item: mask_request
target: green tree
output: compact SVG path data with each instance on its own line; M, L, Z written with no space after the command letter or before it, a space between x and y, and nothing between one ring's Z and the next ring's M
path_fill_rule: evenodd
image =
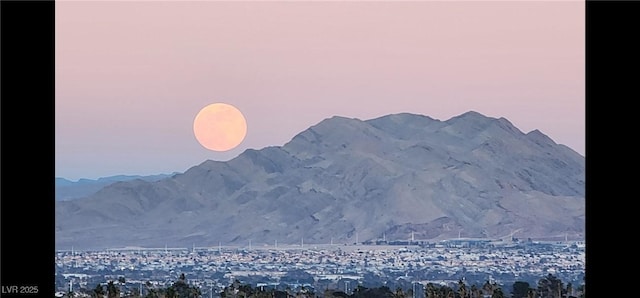
M236 297L237 291L240 285L240 281L236 279L232 284L224 288L221 294L221 296L222 298L229 297Z
M512 298L527 298L528 293L530 286L528 282L521 281L517 281L513 284L512 291Z
M177 296L175 289L171 286L165 290L165 297L168 298L176 298Z
M102 285L101 284L97 284L95 288L93 289L92 293L92 297L101 298L103 298L105 293L104 294L104 289Z
M190 289L188 297L202 297L202 294L200 289L195 287L196 286L192 286Z
M461 278L458 282L458 293L459 297L464 298L470 297L469 296L469 292L466 286L466 285L462 279Z
M440 287L438 296L436 297L447 298L455 298L455 291L450 287L446 285L444 285Z
M537 296L537 291L535 289L531 288L529 288L527 292L527 296L525 297L530 298L536 298Z
M403 290L401 289L403 288L397 287L394 293L394 298L404 298L405 296L405 294Z
M470 290L471 298L481 298L481 289L479 289L475 284L471 286Z
M311 298L315 297L315 294L312 289L302 286L296 294L296 297L301 298Z
M495 282L494 284L490 283L488 280L483 284L482 289L482 294L485 295L493 295L493 292L495 288Z
M438 293L438 289L436 287L433 283L428 283L426 287L426 291L425 292L426 298L437 298Z
M186 277L183 272L179 277L167 290L167 298L172 298L176 297L183 298L196 298L201 296L200 290L194 286L189 286L186 280ZM250 294L251 287L247 285L242 285L239 287L244 287L245 293L244 297L249 297L251 293Z
M363 291L361 296L358 297L367 298L393 298L395 294L391 291L389 287L385 286L380 286L382 287L367 289ZM352 298L356 298L355 296Z
M145 284L146 293L145 298L159 298L158 291L152 286L151 282L147 281Z
M504 294L501 288L500 287L496 287L493 292L491 296L491 298L505 298Z
M561 280L549 273L547 276L539 280L537 288L538 294L541 298L562 298L564 290L563 285Z
M243 284L238 287L238 297L250 297L254 294L251 286L246 284Z
M119 290L117 286L116 288L114 281L109 281L107 285L107 297L110 298L119 298L120 291Z

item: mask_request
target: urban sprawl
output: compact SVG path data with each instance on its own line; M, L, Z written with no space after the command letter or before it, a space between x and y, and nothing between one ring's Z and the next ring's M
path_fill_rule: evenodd
M269 287L279 289L296 290L302 287L320 292L330 289L338 289L350 295L359 286L371 287L386 286L392 289L412 290L416 294L423 292L426 285L430 283L454 286L462 279L467 284L480 286L488 281L500 285L507 290L516 281L528 282L534 287L539 279L551 274L566 283L571 283L576 286L584 283L585 261L584 243L575 241L524 242L497 243L485 240L452 239L433 243L408 243L328 244L318 245L301 243L294 245L253 245L249 242L246 246L238 247L225 246L178 248L167 247L155 248L144 248L132 247L95 251L61 250L56 252L56 296L61 297L73 291L75 297L90 296L96 285L105 285L109 282L116 282L121 290L120 296L125 297L135 294L143 297L148 289L168 287L182 276L190 286L198 288L203 297L219 297L224 288L237 281L257 287Z

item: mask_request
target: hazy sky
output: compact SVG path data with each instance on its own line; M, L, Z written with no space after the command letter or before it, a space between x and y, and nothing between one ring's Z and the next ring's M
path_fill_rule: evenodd
M443 121L472 109L490 117L505 117L525 133L535 129L585 155L585 34L583 1L531 1L319 2L274 2L152 1L136 2L56 1L56 176L71 179L101 177L122 174L151 174L181 172L208 159L228 160L248 149L283 145L298 133L326 118L337 115L365 120L392 113L407 112L427 115ZM248 132L242 144L234 150L222 153L208 150L199 144L193 134L193 119L202 107L215 102L225 102L238 107L247 118Z

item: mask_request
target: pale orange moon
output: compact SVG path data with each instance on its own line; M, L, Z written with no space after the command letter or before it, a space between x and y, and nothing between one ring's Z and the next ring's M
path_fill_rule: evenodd
M193 125L193 130L196 138L201 145L209 150L218 151L227 151L236 147L242 142L246 135L247 129L247 124L244 116L237 108L229 104L221 103L214 103L205 107L196 115Z

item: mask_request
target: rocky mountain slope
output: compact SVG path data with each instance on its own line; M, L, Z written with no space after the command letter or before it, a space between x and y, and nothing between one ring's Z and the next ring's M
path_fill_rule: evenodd
M251 240L254 245L271 245L276 241L280 243L343 243L380 239L384 234L387 240L416 238L434 240L459 237L501 237L518 229L517 237L543 237L559 235L584 236L585 216L585 158L566 146L557 144L538 130L524 134L504 118L495 119L472 111L444 121L416 114L395 114L365 121L340 117L326 119L297 135L285 145L246 151L228 162L206 161L180 174L154 182L135 180L115 183L84 199L56 202L56 247L97 248L121 246L216 246L220 243L242 245Z

